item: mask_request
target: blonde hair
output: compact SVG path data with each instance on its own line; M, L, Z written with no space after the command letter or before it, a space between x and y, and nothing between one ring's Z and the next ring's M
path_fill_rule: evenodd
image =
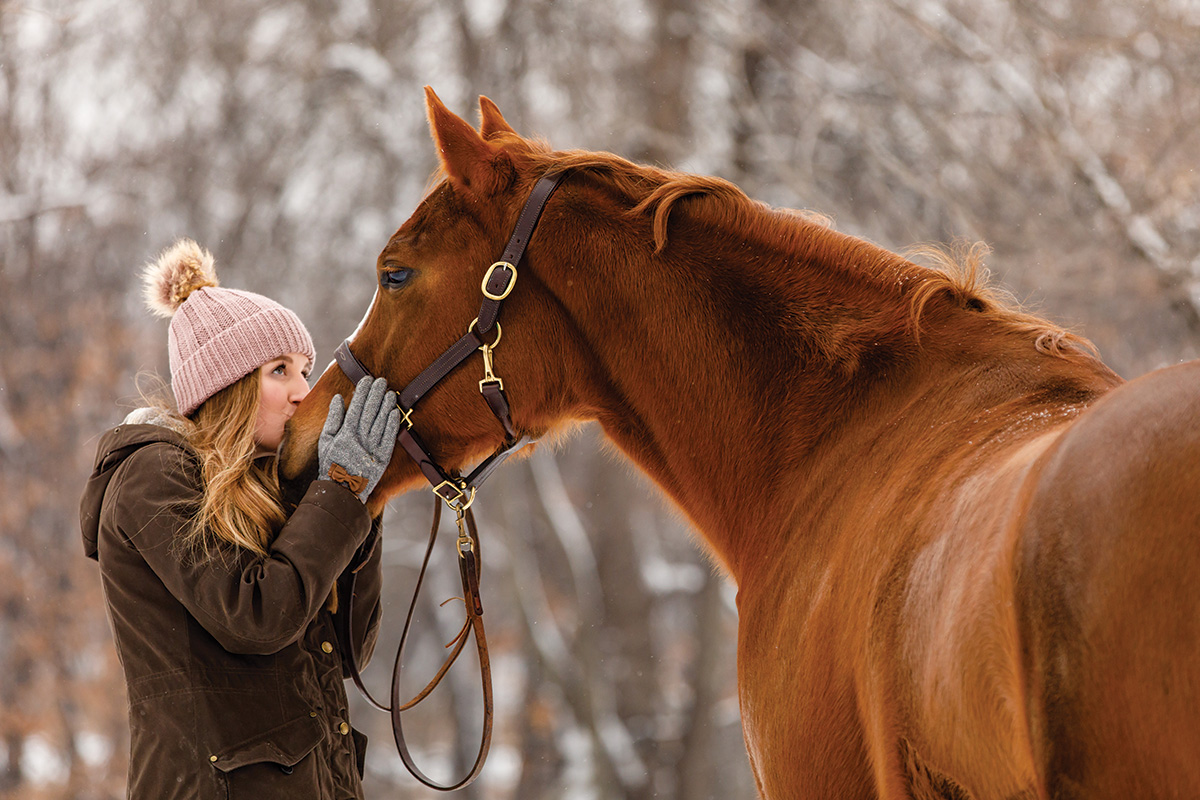
M261 390L259 371L255 370L209 398L191 415L186 436L199 457L204 491L200 506L183 542L194 552L211 556L222 543L229 543L261 555L266 555L269 544L286 519L273 458L256 458L258 447L255 436Z
M197 456L203 490L199 504L185 509L192 517L191 525L183 532L179 544L188 557L203 561L219 555L223 545L232 545L265 556L272 538L287 519L273 458L261 456L254 437L261 394L260 375L257 369L210 397L188 417L180 416L170 399L169 387L158 376L146 376L153 382L150 390L142 390L142 402L168 416L172 426L182 433Z

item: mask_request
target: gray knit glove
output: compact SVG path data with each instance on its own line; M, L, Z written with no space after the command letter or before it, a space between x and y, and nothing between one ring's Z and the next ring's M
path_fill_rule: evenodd
M320 477L337 481L348 487L365 503L382 476L390 460L400 427L400 413L393 393L388 393L386 379L365 377L358 382L349 407L345 408L341 394L335 395L331 400L328 415L318 441L318 456Z

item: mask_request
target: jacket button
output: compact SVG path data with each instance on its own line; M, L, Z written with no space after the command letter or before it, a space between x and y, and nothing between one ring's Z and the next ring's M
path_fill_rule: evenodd
M339 732L343 735L348 735L351 729L348 723L342 721L338 728Z
M322 651L328 654L333 652L333 647L330 642L326 641L321 643L321 647Z
M216 755L211 755L210 758L210 762L214 762L214 763L218 761L218 756Z
M294 773L294 768L290 766L286 765L280 765L280 771L286 775L290 775Z

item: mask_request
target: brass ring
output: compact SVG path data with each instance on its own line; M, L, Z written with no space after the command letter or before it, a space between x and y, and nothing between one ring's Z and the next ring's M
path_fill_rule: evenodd
M458 513L465 512L473 504L476 493L476 487L469 487L469 494L460 490L460 495L452 500L446 500L444 497L443 500L450 509Z
M490 344L484 344L478 349L495 348L502 336L502 329L498 321L495 325L497 331L497 335L494 341ZM478 321L477 317L469 324L468 332L473 331L475 326Z

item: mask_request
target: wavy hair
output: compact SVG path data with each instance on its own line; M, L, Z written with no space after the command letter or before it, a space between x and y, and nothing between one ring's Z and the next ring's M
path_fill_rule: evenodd
M195 453L200 469L202 495L198 505L187 509L193 520L182 534L179 544L187 555L201 561L217 556L226 544L265 556L271 540L287 518L273 458L260 455L254 436L261 393L259 371L255 370L208 399L188 417L179 415L161 378L151 392L143 392L143 401L165 416L170 425L182 433Z
M229 543L265 556L269 543L286 520L274 459L256 457L258 447L254 437L261 393L259 374L256 370L207 399L191 416L186 435L199 457L204 491L200 506L185 537L185 544L196 553L210 555L223 543Z

